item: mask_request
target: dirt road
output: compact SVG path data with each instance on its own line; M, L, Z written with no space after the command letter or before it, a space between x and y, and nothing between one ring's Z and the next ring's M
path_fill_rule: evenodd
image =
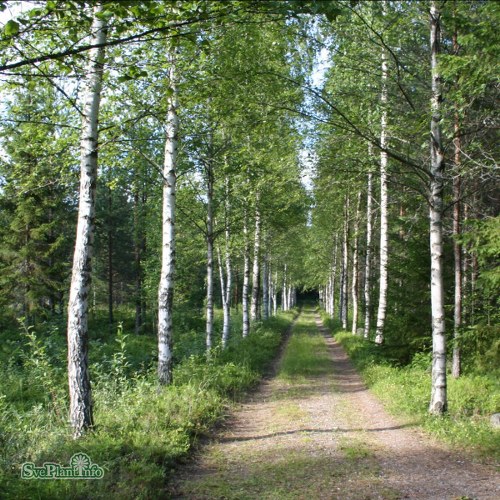
M290 379L282 376L280 367L277 375L263 382L260 387L232 416L207 445L202 447L194 462L180 469L173 491L173 498L202 499L401 499L437 500L444 499L500 499L500 477L493 467L476 464L426 437L409 424L402 424L390 417L373 395L366 388L341 347L331 337L313 311L305 311L299 320L303 335L304 329L320 343L317 362L308 375Z

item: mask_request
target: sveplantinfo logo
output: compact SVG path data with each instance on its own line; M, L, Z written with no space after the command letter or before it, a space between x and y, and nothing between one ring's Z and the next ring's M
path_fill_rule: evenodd
M22 465L21 474L21 479L101 479L104 474L103 468L93 463L88 455L80 452L75 454L71 457L69 466L63 466L59 464L46 462L41 467L37 467L34 463L27 462Z

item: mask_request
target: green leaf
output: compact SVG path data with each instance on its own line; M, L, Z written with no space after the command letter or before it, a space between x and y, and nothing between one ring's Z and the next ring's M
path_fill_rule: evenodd
M108 10L104 11L96 13L96 16L100 19L107 21L112 18L114 14L112 11Z
M9 20L6 24L4 28L4 32L6 36L14 36L18 34L19 32L19 25L16 21L12 20Z
M36 9L33 9L28 12L28 16L31 18L34 18L42 15L43 14L43 10L39 8L34 8Z
M121 83L135 79L133 77L127 74L123 75L118 78L118 82Z

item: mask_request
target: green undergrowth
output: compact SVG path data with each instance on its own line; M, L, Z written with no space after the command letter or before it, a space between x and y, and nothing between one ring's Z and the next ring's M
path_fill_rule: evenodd
M169 474L175 465L187 455L195 440L209 430L226 412L231 401L238 398L258 381L276 354L284 332L291 322L293 313L285 313L260 324L243 340L236 325L227 349L215 348L209 357L199 353L198 344L194 343L191 355L188 347L192 332L178 334L178 344L182 350L174 370L174 385L160 389L156 381L154 363L150 360L157 341L153 336L126 335L121 327L110 340L94 340L91 347L95 429L85 437L76 441L72 439L67 421L68 401L63 342L55 334L37 336L32 329L24 329L21 341L13 347L9 361L0 367L0 498L34 499L165 498ZM45 461L68 466L72 454L85 452L94 463L104 468L104 478L97 480L21 480L20 475L21 465L30 461L40 467Z
M386 354L391 350L382 348L357 336L334 328L336 340L341 343L362 375L365 382L393 414L406 417L421 426L432 434L487 461L492 459L496 461L500 460L500 431L493 429L488 421L491 414L500 411L500 386L498 373L487 374L467 373L456 379L448 376L448 413L442 417L428 415L428 408L431 389L430 369L431 363L430 353L416 353L409 364L403 366ZM332 320L325 320L325 323L332 327Z

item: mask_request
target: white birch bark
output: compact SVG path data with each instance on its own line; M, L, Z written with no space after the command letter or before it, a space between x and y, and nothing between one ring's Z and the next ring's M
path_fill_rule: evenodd
M229 221L230 204L229 197L229 179L227 176L225 181L226 187L225 214L225 251L226 273L226 298L224 308L224 317L222 341L223 347L225 347L229 338L231 326L231 305L232 283L232 272L231 249L231 235Z
M286 311L288 310L287 297L287 264L284 264L283 282L282 289L282 295L281 299L282 305L282 311Z
M372 196L373 192L372 181L372 173L368 172L367 189L367 206L366 213L367 217L366 224L366 246L365 267L364 288L365 310L364 333L364 338L368 339L370 330L370 323L371 295L370 291L371 285L371 263L372 241Z
M357 335L358 311L358 276L359 268L358 270L359 254L358 256L359 230L360 209L361 201L361 190L358 193L354 226L353 253L352 276L351 295L352 293L352 333Z
M223 261L221 255L220 247L217 245L216 249L218 264L220 282L221 292L221 297L223 312L223 318L222 345L223 349L227 346L227 342L229 338L230 320L230 315L228 309L229 302L230 298L227 292L228 291L227 287L229 283L229 278L226 279L224 275L224 266Z
M459 174L454 181L454 218L453 222L454 248L454 276L455 282L454 305L454 338L455 344L453 348L452 369L452 374L454 378L458 378L461 373L461 350L457 343L460 335L460 330L462 323L462 246L458 240L461 233L461 208L460 204L461 188L461 184Z
M89 50L82 116L82 124L80 144L81 153L80 166L80 187L77 229L68 310L67 338L68 342L68 375L70 402L70 420L75 439L81 436L93 425L93 410L91 389L88 365L88 298L91 281L91 265L95 224L95 203L98 157L98 122L103 75L104 55L104 47ZM100 3L95 7L92 28L91 45L102 44L106 42L106 23L96 15L103 10Z
M341 295L341 320L343 329L347 331L348 315L348 249L349 227L349 197L346 197L344 221L343 240L343 255L342 272Z
M339 298L338 317L340 322L342 322L343 312L343 289L344 275L343 262L343 258L340 267L339 282L338 286L339 292Z
M250 270L250 253L248 231L248 215L245 209L243 230L244 240L244 268L243 277L242 300L242 315L243 319L242 332L242 336L245 337L249 334L250 327L249 304L249 292Z
M166 126L166 135L163 174L162 242L162 252L161 271L158 295L158 378L161 385L170 384L172 380L172 350L173 328L173 304L175 257L175 205L179 122L177 112L178 98L175 49L171 48L169 76L169 82L172 93L168 98L168 106Z
M273 272L272 260L271 256L268 256L268 312L269 316L273 316L273 290L274 286L273 277L272 270Z
M262 270L262 296L263 316L263 320L267 320L269 317L269 256L267 252L264 255Z
M322 301L324 305L324 309L325 309L328 315L331 315L331 303L330 299L332 295L331 291L332 283L332 279L331 274L328 278L328 279L327 283L322 291Z
M213 225L213 190L214 186L213 171L213 166L210 158L207 165L207 217L206 222L207 232L206 236L207 250L206 292L206 348L208 352L212 347L213 326L214 314L214 301L213 292L214 288L213 271L214 260L213 255L214 236Z
M252 282L251 313L250 317L252 322L258 320L260 315L259 312L260 272L260 256L261 224L261 220L259 206L259 195L258 192L256 198L255 221L254 246L254 252L252 276Z
M462 246L459 240L461 232L461 156L460 119L457 105L456 105L454 121L454 158L455 174L453 182L453 193L454 209L453 213L454 259L454 278L455 282L454 305L454 341L452 363L452 377L459 378L461 371L461 350L458 344L462 322ZM456 29L453 35L453 43L454 53L458 54L459 48Z
M446 352L443 271L442 261L443 247L443 231L442 226L444 157L441 134L441 117L440 104L442 99L441 92L441 80L438 68L438 56L440 49L440 12L436 1L432 1L430 11L430 34L432 79L431 118L431 161L430 172L431 176L430 191L430 241L431 275L432 332L433 342L432 387L429 411L433 414L443 414L447 409Z
M333 259L332 277L331 298L331 312L330 316L334 319L335 313L335 306L336 284L338 265L338 233L336 233L335 236L334 252Z
M380 144L381 149L380 156L380 250L379 263L380 267L379 278L379 299L377 317L375 343L382 344L384 340L384 330L386 317L387 303L388 279L388 197L387 174L388 155L385 150L387 147L387 110L388 92L387 88L388 68L387 54L384 47L382 50L382 60L381 95L380 99L382 110ZM386 3L384 0L383 8L385 14Z
M277 314L277 292L278 274L276 270L275 274L273 286L273 315L276 316Z

